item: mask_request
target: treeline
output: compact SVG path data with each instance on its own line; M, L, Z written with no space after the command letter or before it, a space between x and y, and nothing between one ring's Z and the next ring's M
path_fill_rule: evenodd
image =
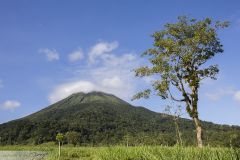
M149 129L142 131L138 129L136 130L130 126L125 128L121 127L117 128L118 124L107 124L100 126L94 125L96 128L81 127L69 130L68 129L68 124L53 122L43 122L40 124L36 124L26 121L19 121L12 123L8 124L5 129L1 128L0 134L1 132L0 145L8 145L31 144L38 145L47 142L56 141L56 136L59 132L64 134L64 144L70 144L84 146L95 146L118 145L136 146L143 145L157 145L172 146L177 144L177 139L174 130L174 125L172 121L166 119L164 125L165 127L157 127L155 131ZM206 130L203 136L204 144L206 145L218 147L240 147L240 136L239 127L220 126L209 123L205 123ZM195 133L192 125L187 121L181 121L180 126L183 144L181 145L188 146L196 146Z
M81 139L81 133L80 133L73 131L69 131L71 132L67 132L64 136L63 144L73 144L75 147L76 145L83 146L97 146L116 145L137 146L155 145L172 146L176 145L191 146L196 146L196 143L194 138L194 134L193 134L189 132L185 132L183 135L183 144L178 144L174 134L154 133L148 133L128 134L124 135L121 139L117 139L114 137L110 137L106 136L106 138L102 138L100 142L95 140L91 142L84 142L84 139ZM240 135L235 134L227 133L219 135L214 135L213 133L209 133L209 134L204 136L204 141L206 144L204 145L215 147L234 147L239 148L240 146Z
M136 133L126 133L126 134L119 137L114 136L112 133L98 134L94 135L96 136L91 136L91 139L86 139L85 137L87 136L82 135L82 133L74 131L70 131L64 134L64 139L63 143L66 144L73 144L74 146L78 145L83 146L95 146L118 145L135 146L148 145L157 145L170 146L179 145L181 144L177 144L177 140L175 136L175 134L171 133L172 134L166 133L157 133L159 132L151 133L146 132ZM218 133L214 132L208 132L204 135L203 139L205 143L205 145L215 147L240 147L240 134L238 134L234 132L224 132ZM183 141L183 146L196 146L196 142L194 137L194 133L190 132L184 132L182 133ZM39 144L35 142L34 144Z

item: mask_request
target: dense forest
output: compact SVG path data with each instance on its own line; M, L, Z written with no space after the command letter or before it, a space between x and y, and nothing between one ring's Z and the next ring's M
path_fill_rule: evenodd
M39 144L51 141L56 141L55 137L57 133L61 133L65 134L71 131L79 134L79 138L77 140L77 145L90 145L88 146L125 144L132 145L166 145L171 146L176 144L175 127L172 116L151 111L143 107L135 107L113 95L108 94L101 92L93 92L89 93L76 93L40 111L26 117L6 123L0 125L0 145L33 144ZM231 146L240 147L240 126L217 125L209 122L202 122L204 130L203 140L205 145L216 146ZM196 144L195 139L195 128L193 122L190 120L181 118L179 121L180 130L182 135L183 144L187 146Z

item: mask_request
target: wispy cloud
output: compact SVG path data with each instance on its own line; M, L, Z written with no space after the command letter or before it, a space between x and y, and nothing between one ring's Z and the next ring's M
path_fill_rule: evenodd
M233 98L236 101L240 102L240 90L238 90L232 87L227 87L225 88L221 88L213 92L208 92L205 94L209 99L213 101L217 101L227 96L229 97L229 96Z
M84 54L81 48L80 48L76 50L71 53L70 53L68 57L70 62L73 62L81 60L84 58Z
M113 41L115 42L100 42L96 44L92 47L91 48L91 49L88 55L89 57L89 61L92 65L93 62L94 64L97 58L102 56L107 53L109 53L116 49L116 47L117 49L119 45L117 41Z
M8 100L6 101L1 105L2 109L7 110L13 111L21 106L21 103L19 101L13 100Z
M233 95L235 93L235 89L231 87L227 87L225 88L221 88L211 92L207 92L206 95L210 100L217 101L224 97L225 96Z
M41 49L39 49L39 53L41 53L45 54L46 57L48 61L55 61L60 59L59 53L55 50L57 49L53 49L43 48Z
M240 91L236 91L234 95L234 99L239 102L240 102Z
M118 56L111 52L118 47L118 42L114 42L101 42L93 46L89 52L87 53L91 64L92 65L80 66L71 70L74 74L73 80L57 85L50 94L49 97L50 102L53 103L66 97L74 93L79 92L101 91L114 94L124 99L127 99L133 95L135 91L136 87L136 83L134 83L134 75L131 70L136 67L139 63L136 57L133 53L123 53ZM99 62L96 64L95 66L95 62Z

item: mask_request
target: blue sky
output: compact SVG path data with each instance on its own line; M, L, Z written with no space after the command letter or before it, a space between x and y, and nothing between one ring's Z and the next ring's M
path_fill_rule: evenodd
M61 99L74 92L98 90L112 93L128 101L133 94L149 85L149 79L136 79L130 70L146 62L138 56L144 51L152 46L152 40L150 36L154 31L161 30L166 22L175 22L178 15L187 15L199 19L210 17L216 20L229 20L232 26L218 33L224 46L225 52L210 62L220 65L220 73L217 81L208 80L203 82L200 91L200 100L199 104L200 118L204 120L222 124L240 125L240 77L239 73L240 47L239 43L240 31L240 2L236 0L228 1L194 1L190 0L182 1L173 0L164 1L154 0L150 1L106 0L101 1L93 0L84 1L50 0L35 1L27 0L1 0L0 5L0 104L0 123L19 118L39 110ZM159 112L163 111L166 103L156 96L150 99L130 102L135 105L140 105Z

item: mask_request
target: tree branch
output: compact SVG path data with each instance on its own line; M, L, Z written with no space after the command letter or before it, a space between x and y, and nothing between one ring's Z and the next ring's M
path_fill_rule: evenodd
M189 106L191 106L192 103L189 97L187 92L186 92L181 78L179 73L177 71L177 76L179 80L180 86L181 84L181 89L183 93L183 95L185 99Z
M168 89L169 94L172 100L179 102L184 102L185 101L185 97L184 99L180 99L180 100L175 98L171 93L170 89Z

